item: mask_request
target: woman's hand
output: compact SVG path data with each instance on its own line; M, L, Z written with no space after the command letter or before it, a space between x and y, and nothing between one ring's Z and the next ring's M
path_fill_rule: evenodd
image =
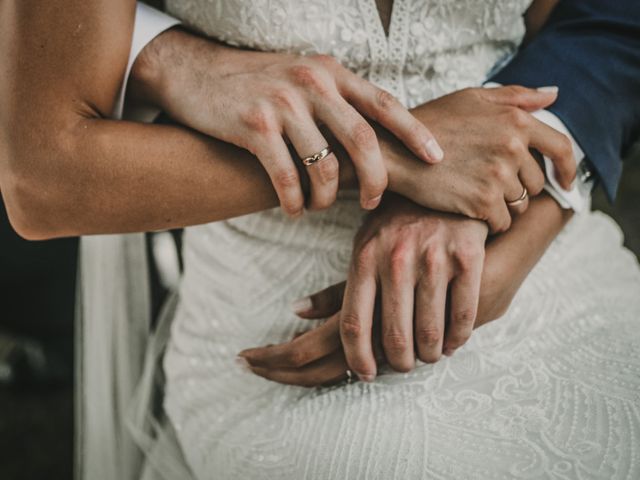
M531 197L538 195L544 186L545 177L538 162L531 153L531 148L548 156L554 162L560 184L568 189L575 175L575 162L570 141L566 136L534 118L529 112L546 107L555 101L557 94L553 89L540 91L522 87L510 86L490 89L480 88L462 90L427 103L412 110L417 119L429 125L447 153L446 162L426 167L418 162L394 139L381 133L383 154L388 164L390 189L428 208L460 214L469 217L487 221L493 233L507 230L511 223L511 215L524 213L528 205L528 200L515 206L507 205L521 196L525 187Z
M373 333L379 326L382 349L387 362L397 371L409 371L415 366L415 356L425 362L436 362L443 353L450 355L469 338L475 321L484 255L484 246L488 230L485 222L427 210L397 196L387 194L380 208L370 215L356 237L342 309L338 316L309 337L295 340L296 346L304 345L307 350L294 350L278 357L277 348L250 350L242 354L253 366L265 366L260 363L275 352L276 359L267 366L291 367L314 362L333 352L328 365L339 364L343 354L350 369L362 380L371 381L376 377ZM340 295L331 296L334 289L311 298L312 309L300 313L311 318L333 314L340 308ZM380 298L380 325L374 326L373 322L376 298ZM308 339L317 342L313 347L307 343ZM447 309L447 291L450 296L450 305ZM326 296L333 302L322 302Z
M359 180L362 206L367 209L376 208L387 185L387 173L375 133L363 115L383 125L416 155L424 161L434 163L442 159L443 153L428 129L405 109L395 98L343 67L331 57L318 55L314 57L250 51L224 46L179 30L171 30L161 35L143 50L132 70L132 87L143 97L159 106L175 120L205 134L237 145L256 155L269 174L284 211L295 217L303 213L304 199L299 172L286 144L290 141L300 158L309 157L323 150L329 144L317 126L323 123L346 150L353 163ZM334 155L330 155L307 167L311 185L310 208L318 209L330 206L335 200L338 188L338 163Z

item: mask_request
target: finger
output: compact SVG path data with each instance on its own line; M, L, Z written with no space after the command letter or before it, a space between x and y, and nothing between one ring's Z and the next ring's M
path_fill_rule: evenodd
M310 195L309 208L315 210L327 208L333 204L336 198L338 190L339 164L334 154L330 153L329 155L313 164L305 167L309 176L311 193ZM309 115L300 115L295 118L285 119L285 132L301 159L311 156L321 151L329 145L313 120Z
M382 342L387 361L394 370L402 372L410 371L415 365L413 334L414 289L415 283L415 264L412 253L399 249L391 253L389 269L381 279L382 315Z
M262 142L260 147L256 149L256 155L266 170L277 193L282 208L285 213L292 217L298 217L303 214L304 206L304 196L302 190L300 178L290 153L281 135L279 134L271 134Z
M495 234L507 231L511 227L512 218L506 203L504 197L493 199L490 203L492 205L489 216L486 220L489 226L491 233Z
M346 286L342 308L340 315L340 334L348 365L355 374L363 381L370 382L374 380L377 370L372 347L372 326L376 292L375 263L366 254L355 259L352 263Z
M374 130L360 114L340 96L326 96L325 101L317 102L314 106L318 120L322 121L345 148L354 165L359 182L361 204L363 208L371 210L378 206L382 195L387 186L387 172Z
M476 253L468 251L462 251L457 258L457 269L458 273L451 283L450 317L445 336L443 348L443 353L449 356L467 341L472 332L476 318L479 298L480 284L484 255L483 251Z
M418 157L428 163L438 163L444 158L444 152L429 129L412 115L395 97L388 92L375 86L370 82L349 71L339 86L346 99L359 111L363 113L386 128L392 133L410 150Z
M542 165L534 156L538 152L530 151L529 157L525 159L520 166L519 177L523 186L526 187L530 197L535 197L541 193L545 184L545 177Z
M537 89L528 88L516 85L509 85L500 87L484 89L483 96L487 99L498 104L518 107L529 112L531 112L548 107L556 101L558 94L558 88L553 86L549 87L541 87Z
M290 385L296 385L306 387L314 387L324 385L329 385L337 383L348 378L347 372L348 368L345 357L343 352L338 350L327 356L313 363L300 368L280 368L274 369L257 366L249 366L250 370L262 377L280 383Z
M505 201L509 211L512 216L517 216L523 213L527 210L529 203L528 191L519 180L514 182L514 186L508 189L508 193L505 194Z
M295 313L302 318L313 319L325 318L338 312L341 308L343 300L346 282L333 285L325 289L310 296L297 300L292 304L292 308Z
M555 176L559 183L564 189L569 190L576 175L576 163L571 142L568 137L542 122L534 118L532 124L529 129L530 141L530 147L534 148L551 160L555 168Z
M299 368L326 356L340 348L340 339L338 313L322 325L299 336L288 342L282 344L249 349L240 352L239 356L243 358L252 366L257 366L267 368Z
M422 361L428 363L436 362L441 356L444 335L446 302L449 274L444 263L441 259L430 254L427 258L424 272L420 279L416 288L415 325L415 335L418 357Z

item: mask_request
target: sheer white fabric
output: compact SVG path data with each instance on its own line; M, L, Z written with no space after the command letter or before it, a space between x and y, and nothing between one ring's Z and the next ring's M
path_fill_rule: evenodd
M278 385L242 371L233 360L242 348L285 341L310 324L295 317L289 307L291 301L345 278L352 238L363 216L355 195L346 192L332 209L291 222L277 210L186 230L185 243L186 272L164 366L167 379L165 406L190 468L197 479L410 479L589 478L632 479L640 477L640 271L634 257L622 248L620 231L606 215L588 213L575 218L554 242L524 284L504 318L478 330L467 345L453 357L404 375L386 371L372 384L359 383L315 390ZM168 0L169 10L193 27L229 43L258 49L332 54L354 70L395 94L409 107L457 89L480 84L491 67L515 49L523 33L522 17L528 1L422 0L395 0L388 39L385 35L373 0L295 0L263 1L233 0Z

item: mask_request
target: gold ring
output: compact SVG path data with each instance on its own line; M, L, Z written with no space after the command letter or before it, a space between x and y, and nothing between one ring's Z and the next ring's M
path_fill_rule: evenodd
M528 196L528 192L526 188L527 187L523 187L523 191L520 197L517 199L513 201L508 201L506 202L508 206L516 206L522 203L526 200Z
M310 166L327 157L332 152L329 146L327 146L316 154L306 157L302 159L302 163L306 166Z

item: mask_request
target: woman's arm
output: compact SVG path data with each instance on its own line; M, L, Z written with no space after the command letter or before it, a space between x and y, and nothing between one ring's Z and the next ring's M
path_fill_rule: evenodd
M283 344L249 349L239 353L254 373L276 382L306 386L317 386L344 380L347 369L361 374L362 366L348 362L347 346L341 339L341 315L350 300L348 295L343 299L345 284L341 283L295 303L299 306L297 313L304 318L329 318L325 323ZM549 196L543 194L531 201L529 209L515 221L511 229L487 243L480 283L480 295L475 328L503 315L521 284L550 244L572 215L570 211L564 210ZM423 327L421 334L416 326L416 343L399 336L400 328L384 328L384 312L376 311L373 319L362 319L363 325L382 322L383 327L373 327L374 337L363 328L351 330L373 342L368 349L380 352L386 348L385 334L391 334L396 356L402 355L412 360L415 356L426 362L436 361L440 356L440 351L427 354L434 346L441 349L450 343L450 326L444 329L433 326ZM386 249L378 258L386 259L388 271L401 246L405 251L413 249L406 228L392 241L387 240ZM460 229L461 223L453 219L448 227L439 219L440 228ZM414 312L412 306L397 303L394 310ZM437 238L431 236L427 243L430 247L437 246ZM404 274L396 268L395 277L404 278ZM428 224L431 212L425 210L425 220ZM458 344L448 347L451 355ZM416 266L409 262L406 267L410 270ZM406 300L412 303L413 294ZM401 369L406 371L411 362ZM439 303L430 298L429 303ZM381 335L374 335L380 329Z
M133 0L67 1L4 0L0 5L0 50L6 66L0 74L0 186L12 223L18 232L26 238L35 239L84 234L153 230L202 223L276 206L277 198L266 173L250 154L180 127L136 124L105 119L112 110L128 57L134 8Z

